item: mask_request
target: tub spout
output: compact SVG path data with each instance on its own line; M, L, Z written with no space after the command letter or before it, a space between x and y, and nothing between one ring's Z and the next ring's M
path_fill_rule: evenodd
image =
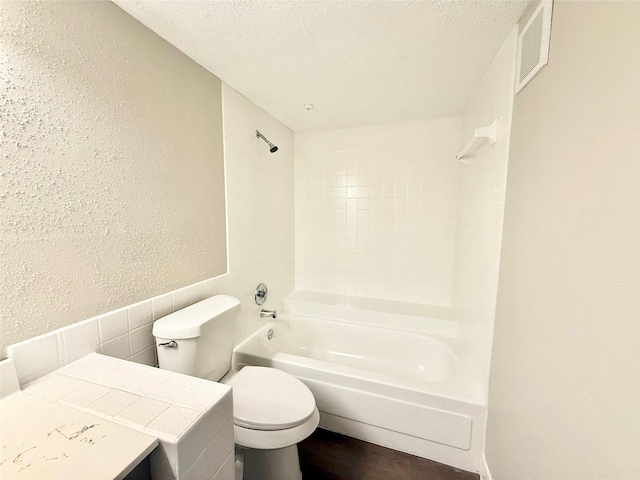
M270 317L276 319L277 317L277 311L275 310L271 310L261 309L260 312L260 317Z

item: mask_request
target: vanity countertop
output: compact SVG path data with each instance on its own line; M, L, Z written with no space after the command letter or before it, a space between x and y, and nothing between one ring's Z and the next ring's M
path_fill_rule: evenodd
M158 443L156 438L84 412L22 392L17 392L0 401L0 478L8 480L62 479L68 480L109 479L122 479L152 451Z

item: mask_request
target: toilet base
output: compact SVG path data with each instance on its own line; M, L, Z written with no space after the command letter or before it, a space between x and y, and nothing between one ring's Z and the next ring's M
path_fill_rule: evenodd
M300 470L297 444L286 447L277 449L245 449L236 444L236 452L240 449L244 450L243 480L302 480L302 475Z

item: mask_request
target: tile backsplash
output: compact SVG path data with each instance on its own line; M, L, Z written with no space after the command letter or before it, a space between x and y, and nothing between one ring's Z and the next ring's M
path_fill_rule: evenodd
M153 366L158 365L154 339L152 335L152 325L154 320L215 294L221 282L227 275L198 283L113 311L82 321L10 346L7 350L8 356L14 360L19 381L23 385L64 366L88 354L95 352L113 357Z

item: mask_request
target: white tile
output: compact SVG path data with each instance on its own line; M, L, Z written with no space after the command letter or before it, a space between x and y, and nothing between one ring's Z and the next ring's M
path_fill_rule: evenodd
M232 412L230 408L226 408L226 404L219 407L215 406L206 412L182 435L178 441L178 452L181 469L185 466L190 466L205 449L229 423L232 423ZM233 448L233 439L229 444L225 445L221 443L218 447L226 447L226 451Z
M188 469L188 471L182 476L181 474L180 478L186 480L209 480L210 478L207 473L207 456L208 450L205 450Z
M13 360L9 358L4 360L0 360L0 400L20 391L20 387Z
M155 345L131 356L131 361L153 367L157 366L157 354Z
M176 439L185 432L196 419L200 416L200 412L196 410L186 408L174 405L172 405L158 416L145 427L145 432L152 434L157 433L164 436Z
M59 367L60 363L58 337L56 332L52 332L47 334L35 337L31 339L9 346L7 350L8 356L13 359L17 375L21 384L25 383L26 379L33 380L37 377L39 372L43 375Z
M61 368L59 373L77 377L92 381L94 377L98 377L106 371L117 367L121 362L120 360L105 356L96 353L92 353Z
M98 317L98 319L100 334L100 342L103 343L114 339L127 333L129 329L128 324L128 312L126 308L107 313Z
M210 444L207 450L207 469L210 478L222 467L228 455L234 453L234 434L233 421L229 421Z
M151 300L147 300L133 305L128 307L129 319L129 330L133 330L153 322L153 313L152 304Z
M93 354L82 358L60 369L60 373L85 380L112 388L117 388L121 378L121 364L122 360L104 355Z
M112 390L111 392L89 404L89 408L106 416L113 417L132 404L136 401L141 398L140 396L118 390Z
M63 336L62 329L59 329L55 331L57 339L58 349L58 361L57 366L61 367L67 363L65 363L64 350L64 340Z
M136 390L136 389L141 379L145 378L149 375L153 375L154 369L148 369L151 371L147 373L147 369L142 366L132 362L122 362L122 364L112 369L110 375L117 378L115 385L118 389L132 393L139 394L142 393Z
M98 351L100 343L99 325L97 318L92 318L66 327L61 330L64 344L64 359L66 365L89 354Z
M113 390L105 386L89 382L86 382L84 386L65 395L60 400L59 402L81 407L87 407L92 403L111 392Z
M212 296L218 293L219 286L219 282L217 277L213 278L210 278L204 282L205 295L207 298Z
M206 298L204 281L190 286L189 288L190 304L198 302Z
M190 296L189 287L186 287L172 292L173 306L173 310L176 311L186 307L190 304Z
M145 349L155 345L155 341L152 332L152 328L153 324L148 324L133 330L129 331L131 350L131 354L135 354L140 352Z
M125 360L129 358L131 354L130 341L130 337L128 333L125 334L106 342L101 344L100 349L100 353L107 356L120 359Z
M209 477L213 480L234 480L235 476L235 456L233 451L227 457L222 465L219 470L215 473L213 477Z
M152 299L153 320L156 320L173 312L173 306L172 293L166 293L168 294L161 295Z
M174 402L175 404L202 411L206 410L211 404L218 401L224 395L228 393L229 387L225 385L218 383L205 380L201 380L194 387L187 391Z
M179 478L178 477L172 474L168 475L154 474L153 473L151 478L154 480L176 480Z
M135 394L147 396L147 393L155 389L169 379L174 373L156 368L149 368L144 370L144 372L122 378L119 384L120 388Z
M117 419L138 427L143 427L148 424L164 411L169 408L171 404L153 399L142 397L137 400L116 415Z
M171 403L175 403L178 398L182 397L185 392L193 388L198 383L199 379L183 375L176 374L170 376L168 379L147 392L146 396Z
M23 388L23 391L44 398L55 401L60 399L69 394L89 385L89 383L79 379L56 373L52 373L48 375L32 382Z
M177 447L174 443L163 440L159 440L158 447L150 454L151 472L151 477L155 480L161 478L177 478L177 470L178 462Z

